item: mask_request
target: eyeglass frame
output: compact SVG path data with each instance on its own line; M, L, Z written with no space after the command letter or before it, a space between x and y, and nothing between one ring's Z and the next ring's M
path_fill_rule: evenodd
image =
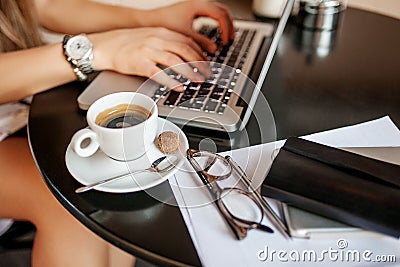
M252 229L259 229L273 234L273 230L269 227L261 223L266 214L262 207L252 193L236 187L226 187L224 188L220 187L216 181L225 179L231 176L232 172L232 166L229 160L218 154L207 151L203 151L194 149L187 149L187 159L194 169L202 182L207 188L212 197L215 201L216 206L228 225L231 229L238 240L242 240L247 236L247 232ZM249 198L259 209L261 213L261 217L259 222L250 221L236 216L226 206L222 200L223 191L235 191ZM206 171L215 163L216 159L220 159L229 169L228 173L220 176L212 175ZM212 162L207 162L205 168L200 167L199 163L194 158L198 156L211 156L213 158Z

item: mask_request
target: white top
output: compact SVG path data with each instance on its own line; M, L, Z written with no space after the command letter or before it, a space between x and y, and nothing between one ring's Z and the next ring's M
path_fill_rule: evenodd
M13 220L9 219L0 219L0 236L6 232L11 226L13 222Z
M29 105L21 102L13 102L0 105L0 142L10 135L14 133L22 128L27 125L29 113ZM29 98L28 101L29 103Z

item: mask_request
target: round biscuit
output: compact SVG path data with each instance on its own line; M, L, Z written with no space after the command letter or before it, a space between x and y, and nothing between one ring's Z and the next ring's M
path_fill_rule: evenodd
M175 152L178 148L180 143L179 142L179 138L177 134L173 132L169 131L165 131L167 132L162 132L158 137L158 146L162 153L169 154Z

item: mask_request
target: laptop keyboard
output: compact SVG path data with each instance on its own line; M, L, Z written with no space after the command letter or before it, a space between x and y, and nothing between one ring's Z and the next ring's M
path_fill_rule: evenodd
M203 26L200 31L203 35L207 36L219 46L215 54L205 52L210 64L212 75L201 83L192 82L181 75L170 70L166 70L169 76L177 80L184 85L184 92L169 91L167 94L168 88L163 85L158 88L153 96L154 100L159 101L166 106L223 114L227 105L247 57L252 40L255 34L255 30L244 29L240 28L235 31L235 39L231 44L224 46L222 43L219 29L209 26Z

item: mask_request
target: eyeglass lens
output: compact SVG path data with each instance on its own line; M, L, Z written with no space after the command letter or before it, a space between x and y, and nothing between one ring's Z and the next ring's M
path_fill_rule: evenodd
M244 192L240 190L234 190L226 189L222 192L220 200L226 208L230 213L230 214L239 219L247 222L256 223L261 223L263 216L263 212L259 205L251 198Z
M201 153L200 155L196 155L194 158L199 165L202 169L203 170L210 175L215 176L220 178L218 179L223 179L228 178L231 172L231 167L228 162L223 159L223 158L215 156L210 153Z

